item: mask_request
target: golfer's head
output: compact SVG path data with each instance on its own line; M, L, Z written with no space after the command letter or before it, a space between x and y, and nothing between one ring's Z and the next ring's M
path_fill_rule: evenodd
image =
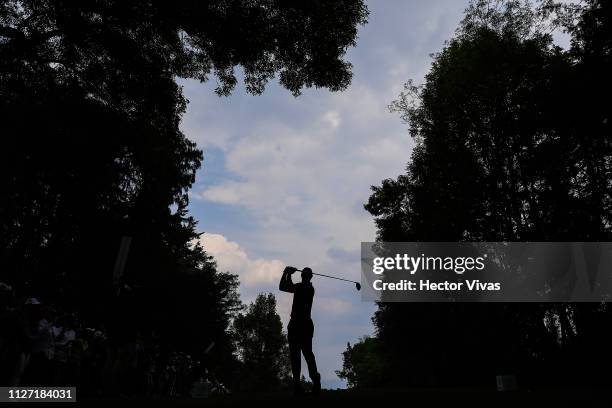
M310 282L313 276L311 268L307 267L305 267L304 269L303 267L301 274L301 278L303 282Z

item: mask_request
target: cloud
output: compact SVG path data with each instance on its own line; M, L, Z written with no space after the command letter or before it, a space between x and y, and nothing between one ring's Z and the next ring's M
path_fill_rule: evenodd
M329 311L334 315L338 317L348 314L353 308L352 303L340 299L327 297L322 299L317 299L317 303L319 304L322 309Z
M272 284L277 283L285 265L282 261L275 259L269 260L261 258L250 258L238 243L227 240L224 236L219 234L206 233L201 236L200 241L206 252L214 257L219 271L228 271L239 276L242 289L249 291L254 289L269 288Z
M335 129L340 125L341 121L340 116L337 112L333 111L329 111L324 115L324 119L331 127L331 128Z
M368 240L374 235L374 227L368 214L361 209L369 194L369 186L380 182L383 178L396 176L402 172L411 150L412 143L403 125L386 110L387 100L365 88L348 90L346 95L331 95L327 103L336 107L332 112L323 106L314 115L322 118L307 126L284 121L284 114L259 118L225 154L225 167L236 179L220 181L193 193L199 198L213 203L235 205L247 209L263 226L276 228L299 235L307 234L313 242L319 240L324 236L333 235L340 245L353 245L357 239ZM290 99L286 108L299 110L306 102Z
M236 242L229 240L221 234L206 233L201 236L199 240L206 252L215 258L218 271L229 272L238 275L240 282L239 290L242 301L246 304L253 302L259 293L273 293L277 295L276 291L279 279L286 264L280 260L276 259L254 258L250 257L244 249ZM277 310L286 328L291 308L291 297L277 296Z
M213 186L201 192L194 197L204 199L210 201L225 204L238 204L242 202L245 197L249 197L256 194L255 186L245 182L228 181L222 185Z
M349 251L342 248L335 246L331 246L326 252L327 256L335 260L344 262L348 263L359 262L360 258L360 250L353 250Z

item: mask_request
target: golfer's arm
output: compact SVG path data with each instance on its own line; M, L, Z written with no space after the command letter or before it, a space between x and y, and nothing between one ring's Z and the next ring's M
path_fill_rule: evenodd
M283 273L279 285L279 290L285 292L294 293L294 285L291 279L291 274L289 273Z

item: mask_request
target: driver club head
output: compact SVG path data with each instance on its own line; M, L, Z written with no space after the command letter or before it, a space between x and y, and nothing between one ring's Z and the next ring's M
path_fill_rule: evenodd
M357 291L360 291L361 287L360 283L359 282L355 282L356 287Z

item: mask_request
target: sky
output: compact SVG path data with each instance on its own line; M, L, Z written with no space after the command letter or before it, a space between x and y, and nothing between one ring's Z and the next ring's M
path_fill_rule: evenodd
M372 216L362 208L369 196L371 186L404 173L413 145L406 126L396 113L389 112L388 106L399 94L408 79L421 83L432 62L430 54L441 50L445 40L451 38L468 0L373 0L368 2L370 13L368 24L360 28L356 47L349 50L345 58L353 64L353 82L346 91L334 93L324 89L306 90L297 99L273 80L261 96L248 95L240 84L230 97L217 97L213 90L217 85L215 79L203 84L196 81L180 81L189 103L180 128L204 150L204 162L190 193L190 212L198 221L205 250L216 258L218 269L239 274L241 299L248 304L261 292L274 292L285 329L288 321L292 295L278 291L278 283L284 266L311 267L312 271L360 281L360 242L375 240L376 230ZM324 388L346 387L334 373L342 367L342 352L362 336L373 334L372 316L377 307L372 303L363 302L352 284L316 277L312 280L316 291L313 307L315 330L313 344Z

